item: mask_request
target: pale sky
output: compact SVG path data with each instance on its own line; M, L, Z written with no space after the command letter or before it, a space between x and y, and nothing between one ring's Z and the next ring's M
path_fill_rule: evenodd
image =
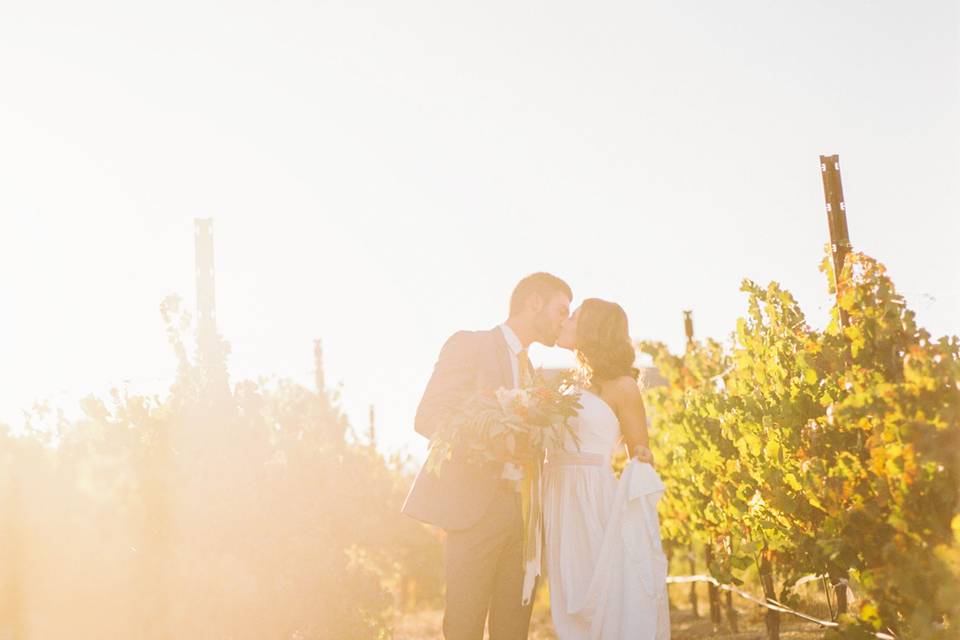
M815 326L823 326L830 303L818 264L828 235L817 155L839 153L853 245L886 263L900 289L934 335L960 333L960 18L957 1L884 2L523 2L380 1L376 2L59 2L4 0L0 4L0 285L0 420L17 424L18 408L45 396L71 406L76 397L130 379L138 387L163 388L175 372L157 308L166 294L179 293L194 305L192 218L214 217L219 327L233 350L229 366L234 380L261 374L311 380L313 338L324 339L328 380L342 383L346 409L356 427L365 427L368 404L376 405L384 449L424 450L411 425L416 404L444 338L459 328L490 328L504 319L510 290L521 276L543 269L568 279L577 299L598 295L624 304L634 337L682 345L682 309L693 308L698 336L726 337L745 308L740 278L780 282L797 295ZM534 362L563 365L567 354L535 351Z

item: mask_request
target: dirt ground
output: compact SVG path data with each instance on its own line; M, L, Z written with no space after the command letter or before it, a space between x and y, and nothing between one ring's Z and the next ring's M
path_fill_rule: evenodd
M678 607L671 610L671 620L672 640L691 640L709 637L720 640L763 640L767 637L764 622L765 609L744 600L734 601L739 623L739 632L731 633L725 622L715 632L709 618L706 589L700 598L700 617L695 617L684 596L678 597L679 593L672 593L672 601ZM398 615L393 631L393 640L424 640L441 638L442 612L436 609ZM818 640L823 637L825 630L818 625L800 620L792 616L781 615L781 639L786 640ZM549 605L538 600L533 616L529 640L557 640L550 620Z

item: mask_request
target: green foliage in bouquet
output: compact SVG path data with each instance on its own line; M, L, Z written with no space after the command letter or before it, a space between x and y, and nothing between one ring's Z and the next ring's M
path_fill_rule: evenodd
M474 464L501 463L523 453L534 458L540 457L545 449L564 446L565 441L579 447L579 441L570 421L581 408L572 373L566 372L548 380L538 372L532 387L513 389L482 390L471 393L458 404L431 439L426 469L438 475L442 467L457 455L463 463Z

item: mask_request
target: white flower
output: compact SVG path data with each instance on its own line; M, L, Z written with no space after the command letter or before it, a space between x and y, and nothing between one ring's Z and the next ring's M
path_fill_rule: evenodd
M527 389L515 388L505 388L501 387L495 391L498 402L503 410L509 411L515 402L525 407L529 407L533 398Z
M504 479L514 481L519 489L519 482L522 481L524 476L523 469L514 463L507 462L504 465L501 477Z

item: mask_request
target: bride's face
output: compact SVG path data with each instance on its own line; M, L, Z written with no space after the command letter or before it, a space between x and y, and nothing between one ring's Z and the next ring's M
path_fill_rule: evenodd
M557 341L557 346L573 351L577 348L576 340L578 319L582 310L579 307L572 315L564 321L561 327Z

